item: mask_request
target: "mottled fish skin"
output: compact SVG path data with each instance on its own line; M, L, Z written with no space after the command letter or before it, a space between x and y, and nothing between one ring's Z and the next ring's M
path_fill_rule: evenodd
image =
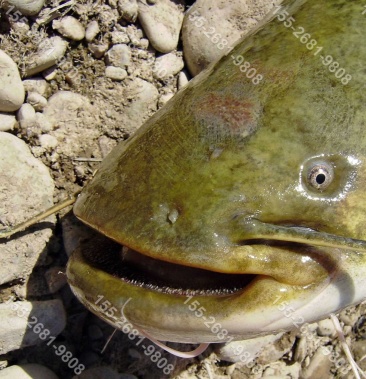
M281 9L268 16L271 20L241 42L217 63L194 79L158 112L125 143L119 144L103 162L95 177L79 197L74 209L76 216L111 239L153 258L223 273L250 273L259 275L243 292L225 296L194 296L200 305L236 339L250 338L254 336L294 328L294 321L284 315L273 302L279 296L293 307L298 320L314 321L353 303L361 301L366 295L365 275L366 259L364 253L348 249L295 244L251 243L257 232L250 220L276 225L300 227L360 240L366 240L366 174L365 165L366 143L366 90L366 58L364 1L310 0L306 1L285 1ZM117 322L94 305L100 294L118 309L131 297L124 313L132 323L162 340L182 342L223 342L184 303L186 297L154 291L127 283L91 265L80 247L69 261L68 278L74 292L87 307L114 326ZM334 179L327 189L320 191L308 183L308 171L318 162L324 162L334 169ZM256 85L234 63L233 57L242 56L265 78ZM322 62L330 55L346 72L343 82ZM302 29L324 49L309 48L293 34ZM285 10L294 18L292 30L276 17ZM103 243L95 242L93 252L99 261L105 261Z

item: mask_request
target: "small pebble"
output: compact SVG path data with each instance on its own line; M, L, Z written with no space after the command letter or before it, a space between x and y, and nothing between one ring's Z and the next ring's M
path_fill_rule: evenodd
M158 51L164 53L168 53L177 48L181 28L183 20L183 16L184 8L169 0L161 0L154 5L148 5L141 2L139 4L139 13L138 18L152 46Z
M55 300L35 301L31 302L25 301L20 301L0 304L0 318L2 321L2 326L0 330L0 352L3 354L17 349L35 345L42 342L37 333L27 326L30 315L36 318L37 322L41 323L50 331L52 336L57 336L66 327L66 315L62 301L58 299ZM23 310L24 317L17 316L17 310Z
M25 64L26 72L26 76L32 76L49 68L57 63L64 55L66 51L68 44L60 36L56 36L45 40L40 44L37 53L33 54Z
M242 348L246 352L250 353L250 358L247 362L249 363L257 357L264 351L267 346L270 347L278 340L282 337L284 333L280 333L276 335L270 335L239 341L234 341L224 345L219 345L215 352L220 359L235 363L236 362L240 362L241 355L235 354L238 348Z
M28 103L24 103L18 111L17 114L17 118L20 124L21 128L25 129L35 123L36 118L36 114L35 110L32 105Z
M113 45L120 44L125 44L129 43L130 39L126 32L124 31L115 31L111 33L111 38Z
M20 77L19 71L17 66L10 56L7 55L4 51L0 50L0 65L1 69L0 82L0 112L12 112L18 110L23 103L25 95L24 87Z
M13 130L17 123L16 118L14 115L3 113L0 112L0 130L1 132L5 132Z
M120 81L121 81L127 77L127 72L125 69L118 67L111 66L107 66L105 72L107 77L113 80Z
M98 59L104 56L108 49L108 44L89 44L88 47L94 57Z
M162 80L166 79L175 75L183 69L184 65L183 58L178 56L173 53L169 53L157 58L155 61L153 69L153 74L156 79Z
M336 333L333 322L329 319L325 319L318 322L318 326L317 333L319 336L334 336Z
M99 25L97 21L94 20L88 24L85 33L85 37L87 42L92 42L96 36L97 36L100 31Z
M63 286L67 284L67 278L64 267L59 267L55 266L53 267L52 267L46 271L45 276L48 286L51 294L55 293L60 290Z
M187 72L184 70L180 72L178 78L178 89L180 89L187 85L189 81Z
M108 65L118 67L125 68L125 67L130 65L131 61L131 51L129 47L125 44L119 44L115 45L107 52L106 57L106 61Z
M47 99L38 93L36 92L29 92L27 98L27 103L31 104L36 111L41 111L46 107L47 103Z
M59 20L54 20L52 23L52 27L65 37L75 41L79 41L83 39L85 36L85 30L83 26L75 17L71 16L67 16Z
M301 363L302 362L303 362L307 355L307 338L304 336L298 340L295 350L294 356L294 360Z
M0 371L0 379L58 379L58 376L52 371L46 367L38 364L26 364L22 365L14 365L6 368Z
M173 93L169 92L169 93L162 95L159 99L159 107L161 107L167 103L174 95ZM168 219L173 223L169 216L168 215ZM173 218L174 220L174 215Z
M329 358L329 357L323 354L322 347L319 347L311 359L309 366L302 370L301 379L325 379L330 377L330 370L332 363Z
M138 8L137 0L119 0L118 3L118 9L122 17L123 18L128 21L134 23L136 20L138 15L138 11L139 7Z
M6 5L7 7L11 6L15 6L16 8L22 15L21 17L26 16L33 16L38 14L44 5L45 4L45 0L6 0Z
M98 325L92 324L93 325L89 325L88 330L88 334L91 340L98 340L103 338L104 336L102 331L99 327Z
M49 85L46 80L43 79L38 77L39 78L35 78L27 79L23 80L23 85L24 87L26 92L35 92L43 96L45 96L47 93L49 89Z
M42 74L45 80L49 82L50 81L56 78L58 71L58 70L57 66L53 66L43 71Z
M360 316L360 311L358 308L348 307L340 312L339 317L340 322L343 322L344 324L353 326L356 323Z

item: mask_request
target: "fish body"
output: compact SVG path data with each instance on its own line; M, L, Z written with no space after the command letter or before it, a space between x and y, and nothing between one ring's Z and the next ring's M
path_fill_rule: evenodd
M230 338L243 339L296 328L306 322L314 321L365 298L366 241L366 176L365 161L366 147L365 120L366 49L362 33L366 24L362 1L291 0L274 9L259 29L245 38L214 65L194 79L134 134L128 141L120 143L103 162L93 180L81 193L74 208L76 216L102 234L75 251L68 264L68 279L75 294L88 308L114 326L121 314L102 310L98 299L105 298L108 306L120 311L134 325L160 340L182 342L223 342ZM209 323L219 324L218 331L213 331ZM246 62L257 71L249 72ZM292 309L285 316L283 307Z

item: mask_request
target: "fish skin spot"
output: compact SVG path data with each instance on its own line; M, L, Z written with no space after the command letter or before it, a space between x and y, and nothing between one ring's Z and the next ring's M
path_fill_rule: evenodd
M211 141L219 142L227 138L239 139L240 140L252 134L257 130L258 122L257 122L260 115L260 106L258 102L251 101L247 98L240 100L228 94L212 93L205 95L202 100L198 102L195 113L195 117L200 123L203 128L203 137Z

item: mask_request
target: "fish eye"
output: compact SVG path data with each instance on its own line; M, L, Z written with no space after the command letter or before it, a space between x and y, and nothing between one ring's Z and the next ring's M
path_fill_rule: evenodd
M308 183L310 186L317 190L322 191L329 187L332 182L334 178L334 171L332 166L326 162L316 162L309 168L307 177Z

